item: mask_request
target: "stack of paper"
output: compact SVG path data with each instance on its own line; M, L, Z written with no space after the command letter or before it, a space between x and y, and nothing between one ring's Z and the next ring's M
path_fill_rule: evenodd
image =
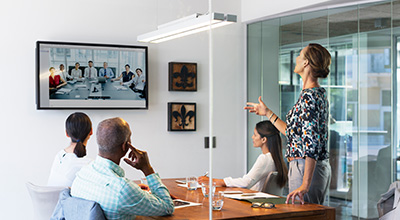
M258 199L275 198L280 198L277 196L265 193L259 192L256 193L250 193L232 194L224 194L224 197L240 200Z
M62 89L60 89L55 93L58 94L64 94L68 93L72 91L72 89L60 88Z
M117 86L113 86L118 90L126 90L129 88L119 85L115 85Z

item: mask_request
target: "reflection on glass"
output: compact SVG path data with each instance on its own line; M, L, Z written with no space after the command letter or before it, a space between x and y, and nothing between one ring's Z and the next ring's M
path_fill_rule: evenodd
M328 78L320 81L321 86L327 88L330 105L330 131L329 135L330 159L332 170L332 176L329 195L330 199L328 205L336 207L337 219L368 218L378 218L376 205L382 193L386 192L391 182L400 178L400 146L400 122L399 118L400 110L397 106L400 102L400 80L397 76L400 72L393 74L394 70L400 71L400 0L395 1L325 10L280 18L280 47L276 52L279 56L279 66L280 104L281 118L284 119L287 113L299 97L302 84L299 77L293 71L295 64L295 60L301 48L312 42L320 43L328 48L332 57L331 72ZM260 66L267 68L273 65L260 61ZM249 58L254 51L249 49ZM264 88L269 85L264 83Z

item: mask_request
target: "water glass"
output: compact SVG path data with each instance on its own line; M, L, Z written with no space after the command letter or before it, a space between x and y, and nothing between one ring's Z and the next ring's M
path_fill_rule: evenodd
M205 183L202 183L201 186L202 192L204 196L204 197L208 197L210 193L210 191L209 182ZM212 187L212 194L216 193L215 192L216 187L216 183L215 182L211 183L213 184Z
M189 176L191 177L187 177L186 180L187 188L190 190L195 190L197 189L198 181L197 183L197 178L193 176Z
M212 201L212 208L213 210L217 210L218 211L222 209L224 202L224 195L223 191L219 191L219 192L213 194Z
M142 184L147 185L148 185L147 178L146 177L142 177L140 180Z

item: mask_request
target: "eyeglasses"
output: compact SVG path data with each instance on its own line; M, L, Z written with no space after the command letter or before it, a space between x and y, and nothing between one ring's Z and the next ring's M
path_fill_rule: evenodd
M274 203L266 202L263 203L259 202L253 202L251 206L251 207L256 208L263 208L270 209L275 208L275 204Z

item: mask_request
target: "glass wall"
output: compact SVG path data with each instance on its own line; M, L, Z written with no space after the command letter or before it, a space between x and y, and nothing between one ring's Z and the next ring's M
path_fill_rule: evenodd
M400 122L396 116L398 112L397 107L400 102L397 85L400 85L396 75L400 69L399 61L400 33L400 1L384 1L379 3L350 6L293 15L255 23L248 25L248 89L248 100L253 101L262 93L267 106L280 105L274 110L283 120L299 97L302 87L302 80L294 71L295 61L301 49L312 42L321 44L329 50L332 56L331 73L327 78L320 81L321 86L327 88L330 107L329 147L332 176L329 194L326 205L336 207L337 219L369 219L378 217L377 204L381 194L387 191L390 183L400 178L399 128ZM275 102L266 98L264 90L275 87L274 94L279 94L280 100ZM279 35L279 47L275 47L276 41L268 42L269 37L262 34L265 28L269 28L270 35ZM254 122L254 116L248 115L249 134ZM248 168L255 162L249 149ZM278 59L277 63L263 62L269 59ZM270 23L275 23L277 28L271 30ZM276 70L267 73L263 69Z

